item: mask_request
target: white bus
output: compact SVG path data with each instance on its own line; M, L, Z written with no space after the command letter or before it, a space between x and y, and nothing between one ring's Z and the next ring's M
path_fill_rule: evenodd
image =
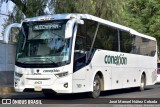
M56 93L77 93L88 92L91 97L95 98L99 96L101 91L119 89L133 87L139 87L140 90L144 90L144 86L155 84L157 76L156 70L157 66L157 50L156 39L152 37L142 34L130 28L90 15L86 14L54 14L56 15L41 16L32 18L28 18L24 20L21 24L21 28L18 41L17 48L15 65L14 82L14 87L17 92L36 91L43 92L46 96L50 96ZM15 25L11 25L7 27L5 38L6 36L5 42L7 43L9 37L8 36L9 29Z

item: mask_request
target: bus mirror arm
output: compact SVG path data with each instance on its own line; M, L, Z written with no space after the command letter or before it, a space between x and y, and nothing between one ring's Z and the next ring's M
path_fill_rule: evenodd
M4 40L3 38L4 43L8 43L11 29L15 27L16 29L16 27L19 28L21 27L21 24L17 23L13 23L13 24L8 25L5 30L4 33Z
M73 28L75 23L80 24L84 24L84 21L80 19L73 19L69 20L66 24L65 33L65 37L66 39L71 37L73 32Z
M76 23L80 24L84 24L84 21L80 19L75 21L77 22Z
M98 23L97 26L94 36L90 50L88 56L86 58L86 63L87 63L91 55L91 54L95 40L97 35L100 23Z

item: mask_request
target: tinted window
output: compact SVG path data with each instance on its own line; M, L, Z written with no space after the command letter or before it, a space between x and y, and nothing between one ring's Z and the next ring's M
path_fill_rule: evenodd
M121 47L120 48L121 52L130 53L132 48L132 38L129 32L124 31L120 31L120 45Z
M147 39L142 37L136 36L134 34L133 39L132 53L137 54L149 56L154 56L156 51L156 42L152 40Z
M94 47L95 48L101 49L114 51L118 51L118 33L117 29L107 26L103 25L100 25L99 28L95 42Z
M93 41L94 36L96 29L98 23L94 21L84 19L84 24L82 25L79 24L78 26L76 38L75 44L74 59L74 71L75 71L83 67L84 66L85 66L86 57L88 54L91 47L91 45Z
M83 49L80 49L81 50L89 51L90 48L93 41L94 36L96 29L98 23L94 21L90 20L88 20L84 19L84 24L82 25L79 24L78 27L76 40L75 45L75 51L76 49L77 51L78 47L82 46L83 43Z

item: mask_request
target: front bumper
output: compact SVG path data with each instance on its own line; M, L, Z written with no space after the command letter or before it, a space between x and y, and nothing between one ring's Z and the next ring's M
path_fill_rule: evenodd
M14 83L14 88L16 92L24 92L29 90L35 92L44 92L44 91L46 92L47 90L50 91L52 90L53 92L60 93L72 93L72 83L71 78L72 80L72 75L68 75L64 77L61 78L53 77L53 75L47 76L47 78L50 78L46 80L44 77L45 76L31 76L23 75L23 77L19 78L14 77L15 82Z

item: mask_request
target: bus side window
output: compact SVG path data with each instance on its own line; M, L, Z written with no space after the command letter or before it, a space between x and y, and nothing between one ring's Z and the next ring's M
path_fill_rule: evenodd
M74 62L76 66L80 66L85 63L86 55L86 38L84 30L85 26L81 25L78 25L77 36L76 37L74 53Z
M86 39L81 36L78 36L78 34L76 39L75 46L75 58L74 56L75 60L77 60L85 55L85 43L84 40Z
M75 46L75 50L82 51L86 50L85 49L84 47L85 43L84 40L86 39L82 37L84 36L79 36L78 34L76 39Z
M137 52L135 51L137 51L137 47L134 46L134 47L132 47L132 37L129 32L125 31L120 31L120 45L121 47L120 48L121 52L130 53L131 53L131 51ZM132 48L133 48L134 49L133 51Z
M156 42L152 40L150 40L146 38L141 37L136 35L132 35L132 48L131 53L135 54L149 56L153 56L151 57L155 56L156 50Z
M95 33L97 25L97 22L91 20L85 19L84 20L84 24L82 25L79 24L78 26L76 39L75 43L74 58L74 71L75 71L83 67L83 65L84 67L86 63L86 59L91 47L91 45L93 41L93 37Z
M81 36L77 35L75 43L75 47L74 58L74 71L78 70L79 69L83 66L85 65L86 55L85 47L85 43L84 40L86 39Z
M102 23L99 27L99 28L95 42L94 47L95 48L101 49L105 50L118 51L118 34L116 29L112 27L106 25L102 25Z

